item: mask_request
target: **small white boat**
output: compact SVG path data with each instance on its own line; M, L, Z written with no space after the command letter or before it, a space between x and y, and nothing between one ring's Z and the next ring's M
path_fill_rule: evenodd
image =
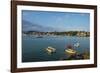
M74 44L75 47L79 47L80 45L80 43L78 43Z
M50 47L50 46L46 48L46 50L48 53L52 53L56 51L56 49L52 47Z

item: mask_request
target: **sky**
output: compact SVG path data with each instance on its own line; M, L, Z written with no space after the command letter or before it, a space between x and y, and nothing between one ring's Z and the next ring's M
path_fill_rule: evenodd
M22 10L22 25L23 31L29 31L33 30L38 31L49 31L47 32L52 31L90 31L90 14L88 13L84 13L68 12L60 12L46 11L42 11L26 10Z

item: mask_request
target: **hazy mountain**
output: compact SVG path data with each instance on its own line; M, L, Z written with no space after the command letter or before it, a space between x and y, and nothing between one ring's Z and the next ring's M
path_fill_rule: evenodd
M25 31L37 31L46 32L51 31L55 31L55 29L50 27L46 27L45 25L45 27L40 25L36 23L32 23L28 21L24 20L22 20L22 30Z

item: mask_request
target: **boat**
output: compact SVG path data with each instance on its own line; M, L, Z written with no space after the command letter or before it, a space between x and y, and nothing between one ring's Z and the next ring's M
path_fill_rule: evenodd
M76 53L76 50L75 50L71 48L72 49L68 48L70 49L66 49L65 51L68 56L76 55L77 51Z
M48 46L46 49L46 50L48 53L52 53L56 52L56 49L52 47Z
M74 44L75 47L79 47L80 45L80 43L78 43Z

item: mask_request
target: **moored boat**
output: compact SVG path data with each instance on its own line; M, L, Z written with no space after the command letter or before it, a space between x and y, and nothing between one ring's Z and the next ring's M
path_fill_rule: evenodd
M77 52L73 49L66 49L65 52L70 55L75 55L76 53Z
M56 52L56 49L52 47L48 46L46 49L46 50L48 53L52 53Z
M80 45L80 43L76 43L75 45L74 43L74 47L79 47Z

